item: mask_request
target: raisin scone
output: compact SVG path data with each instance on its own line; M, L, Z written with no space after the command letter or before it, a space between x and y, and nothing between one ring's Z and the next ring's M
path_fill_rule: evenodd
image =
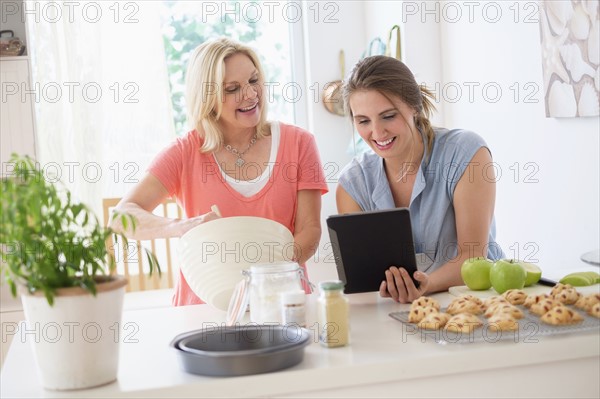
M481 314L484 309L483 305L479 299L479 303L465 296L456 299L451 302L445 311L449 314L454 315L462 313L467 313L475 315Z
M528 296L524 291L516 289L512 289L505 291L502 295L507 301L513 305L520 305L524 304Z
M568 284L557 283L552 289L550 293L550 296L553 296L567 289L572 289L573 287L572 285Z
M600 293L594 293L596 294L591 294L583 296L580 297L577 301L574 306L587 312L591 311L590 310L595 304L600 303Z
M600 318L600 303L596 303L596 304L592 306L588 312L589 315L598 318Z
M566 288L559 292L553 295L553 298L558 301L566 305L568 305L575 304L580 297L582 295L578 293L575 288L571 287L573 288Z
M424 296L423 296L411 302L411 311L413 308L420 307L432 307L439 311L440 307L440 305L438 301L432 298Z
M519 329L519 325L518 321L509 314L503 313L501 314L496 314L489 318L488 323L488 329L492 331L513 331Z
M439 311L432 307L415 307L409 311L408 320L411 323L417 323L419 322L428 315L434 313L439 313L437 312Z
M545 299L551 299L550 295L546 294L541 294L537 295L529 295L526 299L524 303L525 308L529 308L533 305L536 304Z
M485 317L490 318L497 315L507 314L516 319L524 318L523 312L515 306L508 303L499 303L492 306L487 309L484 315Z
M553 308L557 306L561 305L561 303L553 299L549 298L544 298L546 299L543 299L539 302L532 305L531 306L529 310L533 313L539 316L543 315L544 314Z
M452 317L446 313L430 313L418 323L417 326L422 329L433 330L438 330L444 327L448 321Z
M491 308L490 307L500 303L508 303L507 299L504 297L500 295L496 295L488 298L483 301L483 305L485 309Z
M541 321L553 325L564 325L577 323L582 321L583 317L578 313L572 310L561 304L552 308L547 312L541 316Z
M461 313L453 316L449 319L444 328L448 331L455 332L466 333L470 333L476 329L482 326L482 324L478 317L472 314L465 313Z
M478 305L483 305L483 301L479 298L473 295L469 294L465 294L460 297L459 298L465 299L469 301L473 302Z

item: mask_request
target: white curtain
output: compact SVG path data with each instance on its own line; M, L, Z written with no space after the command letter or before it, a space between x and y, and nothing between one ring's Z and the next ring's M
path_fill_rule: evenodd
M101 199L107 197L120 197L143 177L148 164L157 153L175 137L171 111L170 94L160 21L161 2L144 1L130 2L72 2L70 6L59 2L27 2L25 6L27 20L29 51L32 61L32 76L34 80L38 160L47 174L59 172L61 179L78 199L92 207L101 219Z

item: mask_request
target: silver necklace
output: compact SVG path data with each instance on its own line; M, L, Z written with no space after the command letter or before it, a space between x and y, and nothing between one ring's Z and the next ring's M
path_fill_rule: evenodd
M257 133L256 135L255 133L247 147L243 152L239 152L236 148L234 148L230 145L229 144L225 146L225 149L231 153L237 156L237 161L236 159L235 163L237 167L242 167L245 163L244 159L241 157L246 154L250 148L254 145L257 140Z

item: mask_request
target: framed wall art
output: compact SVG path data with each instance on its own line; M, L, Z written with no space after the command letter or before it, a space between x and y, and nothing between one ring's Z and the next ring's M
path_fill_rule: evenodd
M539 21L541 35L546 117L587 117L600 115L599 97L600 89L600 61L599 0L544 0L541 4Z

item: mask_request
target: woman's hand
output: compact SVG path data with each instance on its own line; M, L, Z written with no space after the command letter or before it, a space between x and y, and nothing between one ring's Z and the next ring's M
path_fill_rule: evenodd
M298 200L297 204L294 237L294 247L293 260L301 264L305 263L317 250L321 234L320 218L321 202L321 194L320 190L305 189L298 191L297 196Z
M429 276L425 273L418 271L414 273L414 277L419 283L419 288L416 287L408 273L404 268L392 266L385 272L386 280L382 281L379 292L381 297L390 297L397 302L404 303L409 303L427 293L429 282Z
M188 219L182 219L180 225L180 232L179 236L182 236L190 230L199 225L221 217L213 211L208 212L208 213L201 215Z
M133 216L137 221L137 226L134 230L129 226L128 230L121 225L120 218L114 218L110 225L115 231L125 233L128 238L138 240L148 240L160 238L180 237L188 231L202 223L216 219L220 216L217 207L213 205L212 211L202 215L188 219L170 218L153 214L152 211L169 196L168 191L160 181L149 172L118 204L115 210Z

